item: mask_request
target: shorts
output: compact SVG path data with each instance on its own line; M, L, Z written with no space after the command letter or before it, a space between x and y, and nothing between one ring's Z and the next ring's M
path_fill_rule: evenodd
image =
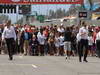
M94 50L92 48L94 47L91 45L89 45L88 49L90 50Z
M71 42L64 42L64 50L71 51Z

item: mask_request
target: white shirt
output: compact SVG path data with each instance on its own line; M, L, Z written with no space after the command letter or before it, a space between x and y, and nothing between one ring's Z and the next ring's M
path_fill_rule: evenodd
M81 39L81 37L79 33L78 33L76 37L78 43Z
M46 44L45 43L45 41L46 37L39 32L38 32L37 36L39 44L42 45Z
M55 37L55 46L58 47L60 46L60 42L59 37Z
M64 44L64 36L60 36L59 38L60 42L60 46L63 46Z
M13 26L11 26L8 28L7 29L7 25L4 29L3 33L2 34L2 40L4 40L6 38L14 38L15 41L16 39L16 34Z
M2 33L2 29L0 27L0 33Z
M25 29L24 26L22 29L21 27L21 32L26 30Z
M100 31L99 31L96 36L96 40L100 40Z
M65 31L64 28L58 28L57 31L63 33Z
M84 27L82 27L79 29L79 33L81 37L81 39L88 39L88 29Z
M89 36L88 39L88 45L93 45L94 41L93 43L93 39L92 36Z

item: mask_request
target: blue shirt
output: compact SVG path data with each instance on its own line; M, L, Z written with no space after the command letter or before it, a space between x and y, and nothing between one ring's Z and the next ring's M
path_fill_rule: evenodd
M28 33L26 31L24 34L25 40L28 40Z

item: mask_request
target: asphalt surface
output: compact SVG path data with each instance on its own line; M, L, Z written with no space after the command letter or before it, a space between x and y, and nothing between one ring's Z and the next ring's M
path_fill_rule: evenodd
M8 55L0 55L0 75L100 75L100 59L95 57L88 57L88 61L89 61L88 63L82 62L81 63L78 61L78 57L72 57L69 59L65 60L65 57L63 56L24 56L16 55L14 56L14 60L10 61L8 59Z

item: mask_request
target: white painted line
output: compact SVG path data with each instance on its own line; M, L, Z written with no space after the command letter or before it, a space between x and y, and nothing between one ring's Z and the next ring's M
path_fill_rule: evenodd
M37 68L37 66L33 64L32 65L33 68Z
M19 64L7 63L4 63L0 64L0 65L4 66L5 65L14 66L12 65L23 66L31 66L33 64Z
M24 58L22 57L24 56L19 56L20 59Z

